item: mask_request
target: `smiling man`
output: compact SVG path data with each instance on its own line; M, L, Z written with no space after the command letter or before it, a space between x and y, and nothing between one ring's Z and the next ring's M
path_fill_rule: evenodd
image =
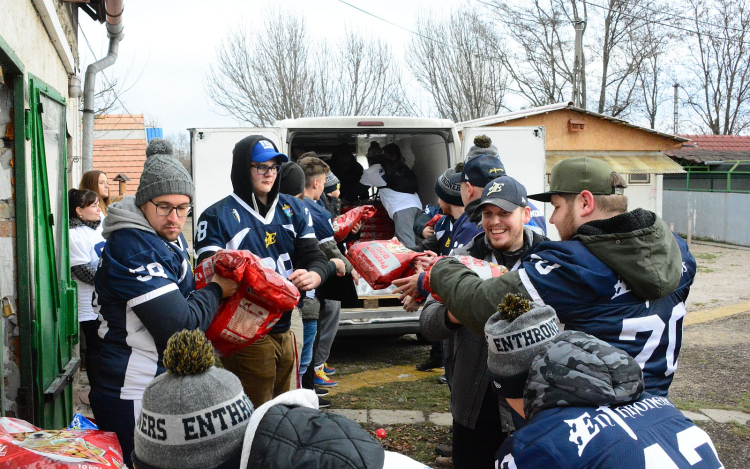
M94 307L102 323L98 332L102 340L100 354L100 375L90 394L90 402L100 430L115 431L120 442L127 466L133 447L135 416L139 414L144 389L154 377L164 373L163 355L168 337L184 329L208 329L222 298L235 293L237 282L215 276L207 287L196 292L187 242L181 232L190 211L194 190L192 179L183 166L173 157L171 143L161 139L152 139L146 150L147 158L135 198L128 197L109 207L102 234L107 239L95 277Z
M451 387L451 410L453 418L453 464L455 468L493 468L496 451L510 431L514 429L512 417L508 405L491 391L487 371L488 348L484 336L447 320L448 315L446 306L430 297L426 303L420 318L421 334L431 341L449 340L445 343L446 369ZM546 239L524 224L529 221L531 213L524 186L510 176L501 176L490 181L482 192L481 198L477 199L476 211L481 214L482 232L474 237L467 245L456 250L454 254L465 255L502 265L510 270L518 268L524 252Z

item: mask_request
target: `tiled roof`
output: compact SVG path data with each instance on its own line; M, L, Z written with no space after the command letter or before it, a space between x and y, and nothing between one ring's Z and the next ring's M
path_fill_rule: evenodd
M94 131L115 130L145 130L144 115L134 115L108 114L95 117L94 122Z
M110 183L110 190L112 195L118 195L118 183L111 180L119 173L123 173L131 179L127 184L126 195L134 195L139 183L144 163L146 159L145 151L147 145L143 115L106 115L95 118L94 131L105 132L109 130L138 130L142 131L143 138L117 138L107 139L105 133L98 134L106 137L94 140L93 168L107 173ZM114 131L111 135L118 135Z
M681 135L690 139L690 144L699 149L706 150L731 151L750 151L750 136L720 135Z
M668 150L664 153L675 160L684 160L690 163L697 164L702 164L709 161L725 161L750 160L750 136L714 135L683 135L683 137L690 139L690 142L683 143L682 148L674 150Z

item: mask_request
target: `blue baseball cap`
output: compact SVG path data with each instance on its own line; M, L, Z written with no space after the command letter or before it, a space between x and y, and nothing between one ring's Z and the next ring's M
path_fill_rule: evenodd
M507 212L511 212L520 207L528 207L527 192L525 187L513 178L509 176L501 176L491 181L485 188L482 194L478 209L487 204L491 204L498 207Z
M506 174L504 166L499 158L495 156L485 154L473 157L467 160L464 165L461 175L461 181L470 183L472 186L484 188L488 183L499 176Z
M251 161L259 163L265 162L274 158L279 158L279 163L281 163L289 161L288 156L277 151L275 146L270 140L259 140L254 146L251 155Z

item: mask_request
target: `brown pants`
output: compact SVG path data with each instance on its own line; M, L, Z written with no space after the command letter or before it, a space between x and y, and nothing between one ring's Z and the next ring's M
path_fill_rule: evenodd
M238 351L227 357L222 358L222 362L225 368L233 373L240 379L245 393L256 408L268 401L290 389L290 381L295 362L294 353L293 337L290 331L278 334L270 334L253 344Z

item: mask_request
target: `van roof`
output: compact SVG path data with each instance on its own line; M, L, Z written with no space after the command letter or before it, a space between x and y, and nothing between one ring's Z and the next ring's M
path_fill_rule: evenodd
M454 128L454 123L450 120L444 119L413 117L381 116L342 116L338 117L316 117L292 119L286 119L274 122L273 127L285 127L290 129L301 128L413 128L432 128L449 129ZM368 124L372 122L383 122L382 126Z

